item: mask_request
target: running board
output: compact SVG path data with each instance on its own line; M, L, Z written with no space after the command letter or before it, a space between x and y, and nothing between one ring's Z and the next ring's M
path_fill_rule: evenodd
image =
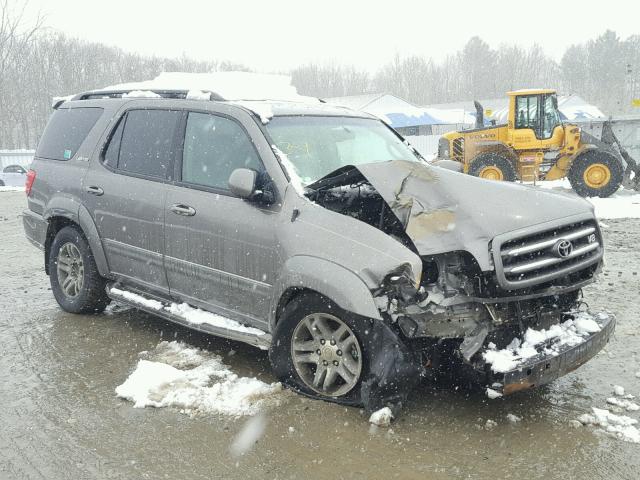
M137 290L128 286L123 288L117 287L112 283L106 286L107 295L113 300L180 325L201 332L249 344L266 351L271 343L271 334L253 327L247 327L236 321L192 306L191 314L195 312L199 317L210 315L213 322L227 324L227 326L213 324L204 320L197 323L188 320L184 312L177 312L177 304L157 296Z

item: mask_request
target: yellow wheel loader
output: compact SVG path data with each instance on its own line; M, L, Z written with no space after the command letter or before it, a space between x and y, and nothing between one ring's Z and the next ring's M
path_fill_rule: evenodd
M615 136L609 122L603 123L602 138L598 139L584 132L578 126L562 122L558 108L556 91L548 89L508 91L509 103L507 124L484 126L483 107L476 101L476 129L446 133L439 141L438 160L446 159L459 162L459 169L466 173L490 180L525 181L555 180L568 177L573 189L581 196L609 197L623 184L628 188L640 188L640 168L622 146Z

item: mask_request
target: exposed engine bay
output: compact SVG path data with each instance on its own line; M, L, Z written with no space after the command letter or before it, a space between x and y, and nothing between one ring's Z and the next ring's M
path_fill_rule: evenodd
M488 252L493 262L498 254L506 257L500 260L503 272L519 271L533 272L540 280L530 274L511 276L512 284L523 283L523 288L508 289L499 281L495 269L483 270L473 254L464 250L425 255L418 246L431 240L435 243L456 229L455 207L437 209L435 216L426 204L406 195L410 171L397 190L390 190L388 181L383 185L388 189L384 197L358 167L344 167L318 181L307 189L308 198L323 207L366 223L389 235L422 258L422 276L417 282L409 265L400 265L384 277L372 294L382 317L391 325L396 325L406 341L422 353L423 364L433 370L449 368L452 363L462 364L494 383L496 379L482 358L487 348L505 348L516 338L522 338L529 329L544 330L573 318L571 312L577 312L581 303L581 288L592 281L599 267L599 257L594 261L583 255L563 270L552 270L558 261L548 256L548 245L555 245L558 237L576 239L578 234L562 226L495 244L499 250L503 244L506 252ZM599 247L595 238L597 228L583 222L577 225L578 233L590 234L589 242L578 247L592 251ZM417 229L415 219L420 215L429 219ZM450 216L438 212L454 212ZM491 238L486 241L491 248Z

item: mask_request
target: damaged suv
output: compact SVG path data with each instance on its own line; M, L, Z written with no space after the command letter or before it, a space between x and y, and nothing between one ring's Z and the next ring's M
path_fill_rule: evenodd
M581 288L595 280L603 257L602 237L590 203L578 197L518 185L486 181L430 165L383 121L363 113L321 104L262 101L228 101L214 94L194 95L186 91L155 91L136 99L122 90L83 93L58 105L41 139L27 182L28 207L23 216L28 239L41 248L55 298L64 310L77 313L100 312L114 299L198 330L267 348L276 377L305 395L373 409L403 399L420 378L451 371L484 383L501 395L548 383L588 360L605 345L615 326L612 317L589 317L581 308Z

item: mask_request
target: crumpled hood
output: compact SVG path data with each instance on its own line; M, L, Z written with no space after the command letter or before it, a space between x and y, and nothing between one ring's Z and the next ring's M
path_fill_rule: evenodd
M576 195L549 191L507 182L493 182L444 169L410 161L391 161L379 163L362 164L356 167L388 204L402 223L421 256L460 250L471 252L485 271L491 268L488 250L489 242L497 235L573 215L594 213L592 205Z

